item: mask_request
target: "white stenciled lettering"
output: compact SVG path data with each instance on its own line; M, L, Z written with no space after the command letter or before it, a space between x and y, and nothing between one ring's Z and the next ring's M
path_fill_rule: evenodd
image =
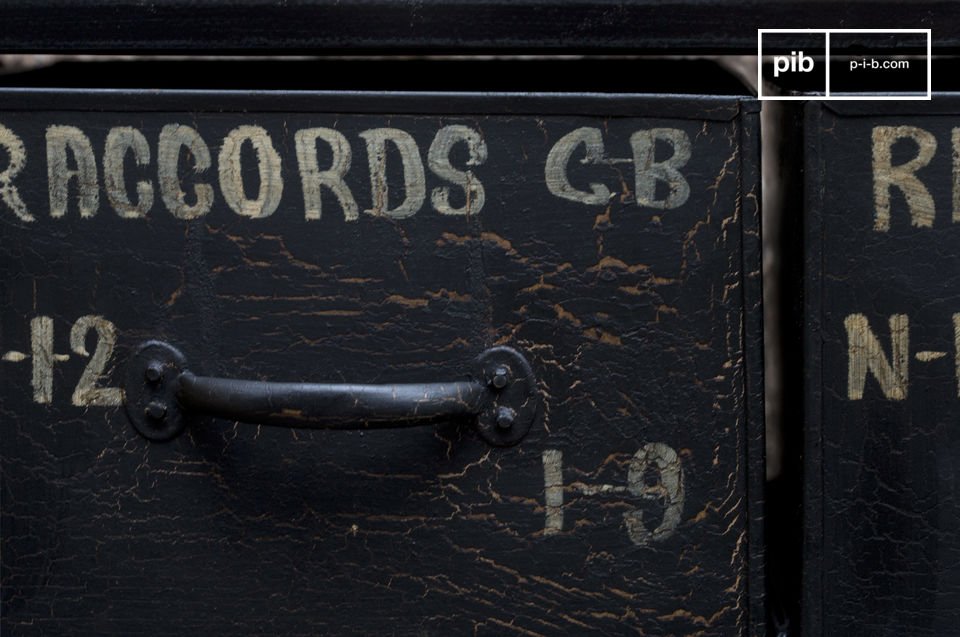
M124 400L124 391L118 387L101 387L97 384L109 371L108 367L117 339L117 330L113 324L102 316L88 315L80 318L73 324L69 337L72 352L91 359L81 374L71 398L72 404L76 406L120 406ZM49 316L36 316L29 321L31 346L29 354L14 350L4 352L0 359L4 363L20 363L32 359L31 383L34 401L40 404L51 404L54 394L54 364L68 362L70 355L54 353L54 319ZM86 349L87 334L92 330L97 334L96 346L92 356Z
M651 529L644 520L642 508L632 508L622 515L629 539L636 545L644 545L669 538L680 524L684 502L684 477L680 459L675 450L663 443L647 443L632 456L628 469L626 485L586 483L577 481L565 486L563 479L563 451L548 448L542 453L545 511L544 536L562 534L564 526L564 495L566 490L582 496L621 497L624 503L637 499L656 502L662 507L663 513L655 527ZM656 475L656 481L651 481L651 475Z
M8 157L8 162L6 166L0 173L0 197L3 201L21 220L29 222L35 221L35 217L29 213L25 204L17 188L13 183L13 179L19 174L26 164L26 150L23 142L12 130L0 124L0 144L4 149Z
M900 190L906 200L910 212L911 224L917 227L932 227L935 215L935 206L933 198L927 188L916 175L917 171L930 163L937 149L937 142L935 137L927 131L913 126L876 126L872 133L873 177L875 206L875 231L886 232L890 226L890 190L895 187ZM892 149L895 143L903 139L910 139L917 145L917 155L903 164L892 166Z
M678 129L668 128L655 128L634 132L630 138L634 159L636 198L638 205L659 209L674 209L684 204L689 198L690 188L686 179L679 171L691 158L691 142L686 132ZM669 157L661 161L655 161L656 141L663 141L672 147L673 152ZM669 192L664 199L656 199L656 185L659 181L667 185Z
M343 179L351 166L352 156L351 148L345 136L336 130L328 128L311 128L298 131L295 135L296 150L305 203L305 218L309 220L321 219L321 189L326 186L335 195L343 211L345 221L355 221L359 218L358 206L350 189ZM317 140L321 140L330 147L332 154L330 168L321 171L318 163Z
M55 364L69 360L69 356L64 354L56 354L54 350L54 323L52 318L48 316L37 316L30 320L31 353L28 355L18 351L9 351L3 354L2 361L16 363L32 359L32 370L31 383L34 401L40 404L48 404L52 402L53 394L53 373Z
M549 152L545 164L545 180L549 192L557 197L590 205L606 204L611 199L611 191L602 183L589 183L590 192L579 190L570 183L567 171L573 152L582 144L585 149L585 156L581 163L588 164L602 163L604 156L604 145L600 128L582 127L569 133L556 142Z
M102 316L87 315L77 319L70 332L70 342L72 350L80 356L90 357L90 361L84 370L72 395L72 404L76 406L117 406L123 404L123 389L116 387L100 387L96 384L106 372L107 365L112 355L117 339L116 327ZM92 357L86 348L86 334L93 329L98 337L97 344Z
M958 396L960 396L960 313L955 313L952 317L955 352L955 370L957 382Z
M269 216L275 212L281 200L283 185L281 170L281 160L267 131L257 126L244 125L236 128L229 133L223 142L218 159L220 185L224 199L232 210L238 214L252 218L263 218ZM245 196L242 163L242 146L249 142L256 153L259 176L259 191L255 199L249 199Z
M30 323L32 364L32 377L31 381L35 403L48 404L52 401L53 389L54 344L53 339L53 318L46 316L39 316L32 319Z
M379 128L365 131L359 134L366 142L371 182L372 206L366 212L378 216L388 216L394 218L407 218L417 213L425 201L426 190L424 169L417 144L411 135L402 130L391 128ZM388 141L399 150L403 167L405 194L404 200L394 208L389 208L386 171L387 145Z
M81 130L75 127L54 125L47 128L46 139L50 212L52 217L64 217L68 208L70 182L76 179L78 191L77 201L81 217L93 217L99 208L99 184L96 160L90 140ZM68 149L73 156L75 168L68 167Z
M141 218L146 216L154 201L153 185L147 180L138 181L136 185L137 203L132 203L128 194L124 174L124 161L127 153L131 151L137 166L149 166L151 156L149 144L141 132L133 127L119 127L110 129L106 140L103 159L104 183L109 203L121 218Z
M563 506L564 500L562 466L563 455L562 450L548 449L543 451L542 458L544 473L544 494L546 518L545 517L544 535L553 535L562 532L564 519Z
M193 172L202 173L209 169L212 163L209 148L197 131L190 127L177 124L163 126L159 138L157 158L160 190L162 199L167 209L176 217L182 219L194 219L205 215L211 208L214 198L214 188L207 183L199 183L194 186L195 203L191 205L186 202L186 196L180 180L179 169L181 149L186 148L193 160Z
M960 128L953 128L951 136L952 148L952 180L953 184L952 193L952 201L953 205L952 216L952 221L955 223L960 222Z
M867 373L871 372L878 382L885 397L892 400L903 400L907 398L908 382L909 348L909 321L906 315L898 314L892 315L889 320L891 339L891 354L889 360L879 340L870 328L867 318L864 314L851 314L844 319L848 342L848 399L859 400L863 398Z
M661 502L663 507L663 515L659 524L650 531L644 522L641 509L635 509L623 514L628 533L634 544L643 545L670 537L680 524L684 500L684 488L683 473L679 457L671 447L662 443L649 443L642 447L631 460L627 480L628 492L643 499ZM655 471L658 479L653 483L648 483L646 476L651 469Z
M455 208L450 205L450 188L445 186L435 188L431 195L432 205L439 213L449 215L469 215L479 213L485 202L485 191L483 185L471 170L460 171L450 164L450 151L456 143L466 143L470 155L465 164L472 167L482 165L487 159L487 146L479 132L469 127L461 125L451 125L440 128L428 151L428 165L434 174L460 187L464 190L466 200L464 206Z

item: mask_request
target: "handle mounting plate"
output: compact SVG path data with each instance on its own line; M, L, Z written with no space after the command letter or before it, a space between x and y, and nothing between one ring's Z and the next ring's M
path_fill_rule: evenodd
M179 406L176 396L179 389L179 377L186 367L186 359L177 349L161 341L148 341L140 346L127 368L125 381L126 407L128 417L136 430L146 438L155 441L165 441L177 437L183 430L186 424L183 411Z
M500 346L485 350L475 361L477 379L491 387L491 399L486 401L478 415L477 432L489 444L497 446L511 446L517 444L529 431L536 418L538 406L536 381L531 366L520 353L510 347ZM502 380L504 370L508 378L505 384Z

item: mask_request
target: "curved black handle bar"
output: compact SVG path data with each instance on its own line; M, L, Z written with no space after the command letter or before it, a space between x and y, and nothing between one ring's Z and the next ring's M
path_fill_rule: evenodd
M497 347L486 350L475 361L466 379L447 382L377 385L268 382L198 376L188 370L184 357L178 350L163 342L150 341L140 347L128 367L125 388L127 414L137 431L151 440L170 440L184 431L186 414L201 414L248 423L279 426L332 429L400 428L429 424L440 419L473 418L479 434L490 444L504 446L517 444L529 431L538 410L536 383L529 365L520 353L508 347Z
M366 428L367 423L374 422L383 427L401 427L423 424L419 421L445 417L464 417L478 414L489 392L487 387L472 381L444 383L380 385L285 383L273 383L204 377L185 372L180 375L180 387L177 395L180 405L188 410L211 414L227 419L263 424L342 429Z

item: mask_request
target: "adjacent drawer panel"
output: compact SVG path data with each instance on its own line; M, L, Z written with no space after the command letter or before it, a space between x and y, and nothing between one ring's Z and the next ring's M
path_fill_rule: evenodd
M806 362L806 494L805 609L808 634L883 635L937 635L955 632L960 615L960 578L954 565L960 552L960 510L955 495L960 485L957 470L960 439L956 429L960 347L960 306L957 302L958 252L960 248L958 161L960 155L959 100L955 95L940 94L932 102L815 104L807 105Z
M2 623L13 634L473 634L758 634L762 622L758 493L763 474L760 365L758 123L756 103L728 98L551 95L8 92L0 116L2 431ZM163 443L138 435L123 407L139 345L155 338L174 345L195 374L261 381L373 384L469 380L476 356L494 346L511 346L528 359L535 379L531 430L514 446L491 446L468 418L439 418L422 427L337 431L261 426L187 413L184 432Z

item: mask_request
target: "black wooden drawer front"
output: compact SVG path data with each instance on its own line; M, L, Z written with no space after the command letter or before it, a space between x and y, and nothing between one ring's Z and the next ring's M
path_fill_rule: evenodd
M403 634L756 634L762 622L757 489L762 476L760 384L758 119L755 104L731 98L323 94L6 93L0 115L2 430L2 625L12 634ZM183 434L166 443L138 436L121 406L125 368L142 342L159 338L181 350L195 373L238 379L340 383L422 383L461 379L487 347L508 345L527 357L537 380L539 407L531 431L514 447L491 447L462 419L400 430L326 431L252 425L192 416Z
M806 633L830 635L939 635L955 633L960 614L960 577L954 564L960 551L960 513L956 464L960 441L956 428L960 321L956 290L960 244L957 191L960 99L943 93L931 102L820 104L806 106L807 160L806 420L807 424L805 592Z

